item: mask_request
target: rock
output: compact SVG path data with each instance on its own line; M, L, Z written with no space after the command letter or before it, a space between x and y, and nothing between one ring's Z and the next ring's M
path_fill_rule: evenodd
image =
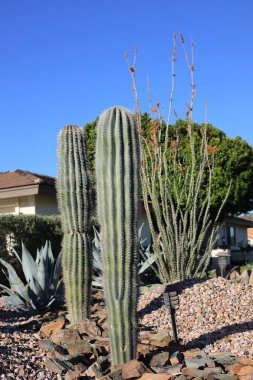
M39 344L40 349L44 351L45 352L51 351L54 347L56 345L49 340L47 339L43 339L41 340L40 340L38 344Z
M80 336L77 330L63 329L51 337L51 341L56 344L68 346L77 342L78 341L80 341Z
M79 340L72 344L67 346L67 349L68 353L72 355L85 353L88 354L93 354L93 351L91 346L89 342L83 340Z
M242 366L237 375L240 376L248 375L252 375L252 379L253 377L253 366Z
M98 363L93 363L84 373L85 376L91 377L102 378L103 376L103 374L100 369L98 365L96 364Z
M162 367L152 367L152 368L156 373L163 374L168 374L174 376L180 375L181 374L182 364L177 364L173 365L169 365L165 367L161 368Z
M40 336L43 338L47 338L55 334L61 330L64 326L65 325L65 321L64 317L59 317L54 321L47 323L43 324L39 332Z
M242 368L242 364L240 364L236 363L231 365L225 366L226 372L227 370L230 374L237 375L241 368Z
M76 380L80 379L81 374L80 372L76 370L72 371L73 370L69 370L65 375L65 380Z
M184 358L194 358L200 355L201 351L199 348L195 348L197 349L188 350L184 352L183 351Z
M233 271L229 274L229 279L232 281L240 280L240 274L235 270Z
M86 334L85 335L94 337L99 336L103 335L102 334L100 327L97 326L96 322L92 321L87 319L87 320L80 322L82 323L70 325L67 327L71 329L77 330L80 335Z
M236 357L236 362L242 365L247 366L253 366L253 359L245 357L238 357L237 359Z
M240 278L240 282L241 280L242 284L248 285L249 283L250 278L251 274L251 270L247 269L246 269L241 273Z
M205 367L206 361L205 359L201 358L185 358L185 363L186 367L191 368L197 368L197 369L201 367Z
M65 370L68 370L73 368L73 365L64 361L59 360L54 358L46 358L45 364L47 369L51 372L57 373L60 374Z
M252 287L253 287L253 271L251 271L251 275L250 276L248 285Z
M149 373L145 373L138 379L143 380L168 380L172 379L172 376L168 374L157 374Z
M170 357L168 352L163 352L159 353L152 355L149 361L149 366L154 367L163 367L169 364Z
M117 365L112 367L112 371L114 371L118 369L122 369L122 376L125 380L133 378L140 378L146 371L146 366L140 361L134 359L126 363Z
M206 368L202 370L194 368L191 368L186 367L182 368L182 374L189 377L196 377L205 378L210 374L219 374L223 371L222 370L220 367L212 368Z
M207 375L206 380L235 380L237 379L233 376L226 374L215 374L211 373Z
M170 364L172 365L182 363L184 361L184 357L183 353L179 352L174 352L170 357Z

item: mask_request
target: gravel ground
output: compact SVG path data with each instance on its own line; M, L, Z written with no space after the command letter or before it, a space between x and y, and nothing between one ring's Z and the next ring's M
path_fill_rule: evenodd
M221 278L204 281L191 280L173 284L179 295L179 306L176 315L179 337L182 343L191 347L196 346L205 347L206 352L220 351L229 352L237 356L243 355L253 358L253 289L247 285L237 284ZM62 378L58 375L52 375L45 368L43 364L45 358L41 353L38 346L39 337L37 331L42 321L4 310L0 303L0 379L14 379L21 380L25 379L56 380ZM171 330L170 315L167 309L163 304L162 293L167 289L171 289L171 285L160 287L140 297L139 302L140 325L151 326L157 330L166 329Z
M214 279L203 281L191 280L173 284L179 295L179 306L176 312L176 318L178 329L178 334L183 343L191 347L195 345L205 347L206 352L211 352L218 351L229 352L235 355L245 355L253 358L253 290L251 286L231 282L220 277ZM151 292L140 297L139 308L141 317L140 322L145 326L152 326L158 330L163 329L168 329L171 331L170 315L167 308L163 304L163 299L161 295L164 291L166 287L163 286ZM167 286L167 290L171 287Z
M27 316L21 316L17 313L5 310L0 305L0 379L17 380L58 380L62 378L58 375L52 375L46 370L43 364L45 358L41 353L39 349L38 344L40 338L36 332L38 329L39 323L36 322L36 318L32 319Z

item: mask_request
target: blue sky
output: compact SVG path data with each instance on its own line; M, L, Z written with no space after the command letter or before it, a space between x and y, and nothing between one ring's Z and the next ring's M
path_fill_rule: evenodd
M0 171L21 169L57 176L57 135L63 126L70 123L82 126L97 117L104 109L113 105L122 105L133 110L133 97L130 78L123 53L138 46L137 78L142 110L148 110L146 76L150 78L152 99L167 107L171 76L170 65L173 32L182 32L189 48L192 37L195 43L195 77L197 89L194 118L198 122L204 121L205 103L208 102L208 121L225 132L230 137L240 136L253 146L253 138L251 122L253 103L253 4L252 0L134 0L0 0ZM176 67L176 81L174 99L174 107L180 117L184 118L186 106L190 95L190 80L180 45Z

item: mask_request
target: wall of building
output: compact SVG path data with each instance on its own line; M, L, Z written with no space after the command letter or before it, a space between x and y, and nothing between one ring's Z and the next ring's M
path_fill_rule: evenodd
M56 196L44 195L39 194L39 195L36 196L36 214L43 215L54 215L59 214L59 212L57 204Z
M0 199L0 215L7 214L12 214L16 215L23 214L35 214L35 196L33 195L28 195L30 196L18 197L11 198L5 199Z

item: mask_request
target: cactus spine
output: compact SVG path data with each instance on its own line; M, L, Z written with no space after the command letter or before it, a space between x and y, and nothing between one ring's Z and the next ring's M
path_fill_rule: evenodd
M62 246L63 255L62 259L63 275L65 286L66 300L71 323L77 323L89 317L90 307L92 268L91 222L90 224L91 206L91 195L90 180L86 155L86 150L85 141L81 130L78 126L72 125L68 125L62 129L59 136L58 151L59 169L57 186L59 207L61 214L62 226L64 235Z
M108 327L111 345L111 364L123 363L135 358L137 341L137 299L138 295L137 274L138 232L137 226L138 208L139 173L140 152L137 129L131 112L121 107L112 107L101 114L97 127L96 160L96 170L98 215L101 226L101 246L102 254L105 298L108 312Z

